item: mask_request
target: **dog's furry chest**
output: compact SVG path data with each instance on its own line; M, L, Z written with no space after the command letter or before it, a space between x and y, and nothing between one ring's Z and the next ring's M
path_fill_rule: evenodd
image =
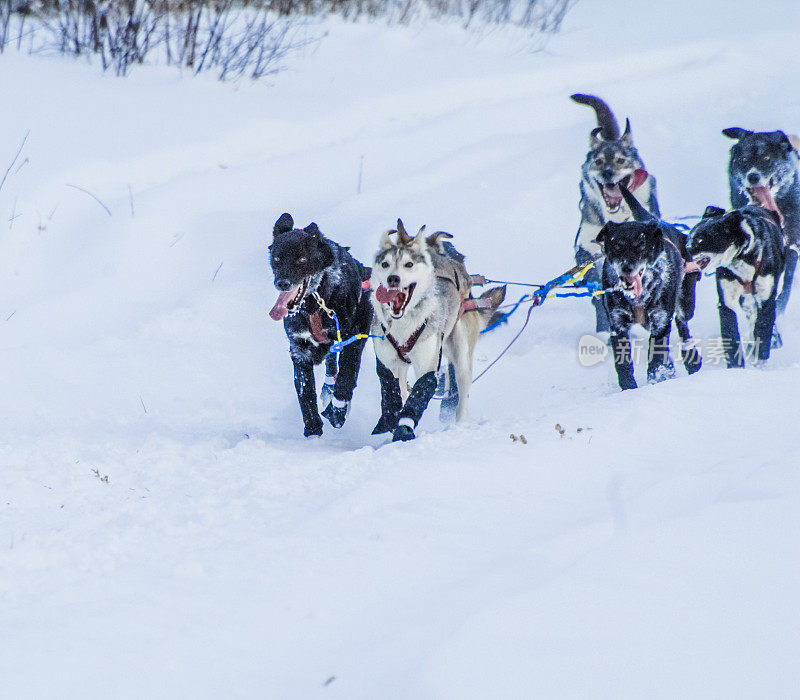
M643 277L643 290L640 296L632 299L619 290L606 295L606 303L613 326L620 329L636 322L649 331L661 328L670 321L674 313L674 309L680 277L675 268L675 261L663 251L655 260L647 265ZM604 286L608 287L615 286L619 281L613 264L606 259L603 272Z

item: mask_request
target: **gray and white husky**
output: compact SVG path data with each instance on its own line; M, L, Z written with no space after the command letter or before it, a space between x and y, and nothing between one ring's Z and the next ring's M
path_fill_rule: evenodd
M621 134L616 118L607 104L598 97L582 94L572 94L571 99L594 109L598 126L592 130L589 139L589 150L581 169L580 200L581 221L575 240L575 255L577 264L583 264L602 251L596 240L597 235L607 222L620 223L629 222L635 219L620 190L620 185L624 185L656 220L660 218L655 178L649 174L633 142L630 121L626 119L625 131ZM592 301L597 311L597 332L609 332L609 322L601 299L595 296ZM586 281L599 281L600 262L586 277Z
M423 225L416 237L409 236L399 219L396 229L384 233L374 261L370 282L372 291L374 347L377 359L377 371L381 383L382 415L372 434L393 431L393 441L414 439L414 430L437 387L437 375L444 355L454 367L458 394L456 420L466 419L468 395L472 380L473 352L480 331L485 328L505 296L505 287L493 288L476 299L471 296L472 282L463 263L463 256L442 239L452 237L448 233L438 232L426 237ZM407 374L412 367L416 376L413 388L408 389Z

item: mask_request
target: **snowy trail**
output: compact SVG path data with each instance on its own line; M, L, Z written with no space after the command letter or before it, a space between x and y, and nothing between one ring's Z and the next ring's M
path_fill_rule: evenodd
M2 344L0 479L0 623L12 640L0 646L0 677L8 697L735 697L793 697L800 680L794 661L800 646L796 398L800 385L800 311L792 305L783 327L785 346L763 371L728 372L709 363L699 375L619 394L610 363L584 370L575 359L578 337L592 326L592 311L583 300L554 300L537 309L523 338L472 390L472 423L441 430L432 405L414 444L392 445L369 435L379 406L373 352L367 349L352 414L344 428L311 442L303 440L282 329L265 316L275 297L265 259L273 221L286 209L370 260L380 232L400 214L408 225L450 229L475 271L509 279L543 281L568 268L577 214L577 183L592 114L567 100L575 90L599 93L632 122L636 143L657 180L666 215L698 214L707 204L727 202L725 126L799 130L800 97L786 90L787 77L800 74L795 31L800 9L786 1L779 26L758 15L740 19L719 3L647 8L627 0L578 4L542 54L520 52L513 33L466 39L457 28L433 25L407 30L327 23L330 35L271 85L226 86L147 68L120 82L83 65L2 54L0 77L22 104L2 116L8 153L29 128L28 163L0 190L0 211L20 213L0 239ZM701 284L693 335L706 340L718 334L713 284ZM480 342L476 372L498 354L522 322L519 317ZM618 32L617 14L627 16L632 32L627 47L599 56L595 36ZM67 182L87 188L112 209L112 217ZM360 157L364 157L363 191L356 193Z

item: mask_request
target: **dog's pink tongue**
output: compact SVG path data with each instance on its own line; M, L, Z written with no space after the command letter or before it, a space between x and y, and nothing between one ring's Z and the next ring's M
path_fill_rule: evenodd
M402 290L398 289L394 289L390 290L385 288L383 285L379 285L375 292L375 298L380 303L391 303L398 295L402 293Z
M766 209L771 210L777 213L783 224L783 217L776 203L771 191L768 187L759 185L748 188L753 199L761 206Z
M269 313L269 315L273 320L278 321L282 320L288 313L288 302L291 301L298 291L299 285L298 285L287 291L280 292L277 301Z
M634 191L644 183L648 176L647 170L641 169L637 169L633 171L633 175L629 189L632 193Z
M627 276L624 278L632 287L631 292L634 297L638 297L642 294L643 286L642 275L636 274L637 275Z

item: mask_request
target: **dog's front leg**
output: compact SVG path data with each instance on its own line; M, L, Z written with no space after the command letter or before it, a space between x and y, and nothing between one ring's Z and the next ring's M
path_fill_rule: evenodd
M755 322L754 333L754 342L756 346L754 350L759 362L763 362L769 359L770 355L771 343L777 310L776 295L774 291L769 297L758 309Z
M776 309L778 314L783 314L786 309L790 296L793 279L798 261L798 251L793 247L787 250L786 259L784 269L782 287L777 299Z
M313 365L311 355L301 350L293 350L291 354L294 370L294 383L304 423L304 433L306 437L322 435L322 422L318 413Z
M415 438L414 430L436 389L437 383L436 370L431 370L422 375L415 383L409 396L398 416L398 424L393 433L393 441L406 441Z
M436 373L440 365L443 339L440 335L432 335L418 343L410 354L414 369L418 377L398 417L398 424L393 433L393 441L406 441L415 438L414 431L436 389L437 381Z
M614 361L619 383L621 390L634 389L638 387L634 377L634 366L631 357L631 344L627 329L623 330L619 330L615 329L610 338L612 350L614 354Z
M376 357L376 368L381 387L381 417L372 432L373 435L394 431L397 426L398 417L403 405L398 378Z
M327 406L333 396L334 387L338 370L338 355L334 353L329 353L325 358L325 379L320 394L320 399L323 406Z
M669 353L669 340L671 324L671 318L664 328L652 333L649 340L649 354L648 369L647 373L648 383L657 383L669 379L674 378L675 374L674 366Z
M357 381L360 368L361 356L367 339L360 339L348 345L341 351L338 364L338 373L334 384L333 395L330 402L321 414L336 428L340 428L344 423Z
M742 287L728 280L723 280L718 269L717 274L718 308L720 323L720 334L728 368L739 368L744 367L744 354L742 350L737 318L735 311L727 303L728 297L732 304L734 299L738 300Z

